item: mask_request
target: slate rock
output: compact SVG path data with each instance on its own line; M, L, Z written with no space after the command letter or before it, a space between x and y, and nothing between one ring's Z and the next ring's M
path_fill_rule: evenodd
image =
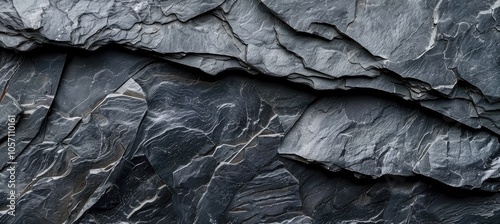
M303 160L321 164L333 170L341 168L376 177L388 174L392 175L407 176L418 174L426 176L455 187L478 188L482 187L486 190L499 191L499 186L486 184L489 179L497 180L500 176L498 156L500 152L500 143L497 137L487 132L471 130L463 126L457 126L431 116L420 110L399 104L385 99L368 96L360 96L352 95L340 97L325 97L311 105L286 136L279 150L280 154L296 156Z
M0 3L0 122L6 123L6 115L16 115L16 216L9 216L6 199L0 202L0 223L407 223L496 223L500 190L500 95L499 91L500 19L500 1L430 0L400 1L391 0L327 1L228 0L188 1L137 0L97 1L40 0L32 1L7 0ZM0 179L9 179L8 156L0 156ZM0 153L6 153L8 143L5 128L0 131ZM6 182L0 182L0 198L8 198L10 189Z
M145 102L139 99L118 95L110 95L104 99L103 103L82 121L77 129L69 138L66 144L36 144L27 149L26 155L17 160L20 174L17 178L21 180L16 189L20 193L17 206L30 209L20 209L16 216L4 215L0 218L4 223L16 223L28 219L41 221L46 220L52 223L74 222L101 197L110 184L105 181L113 178L114 174L113 170L118 164L125 150L130 146L136 133L135 131L141 120L146 108ZM123 110L119 107L125 104L136 106L134 110ZM2 182L2 191L10 189ZM46 213L33 213L34 210L47 211ZM7 169L3 169L2 176L7 175ZM114 120L118 117L122 116L123 120Z
M362 1L343 1L323 2L319 1L289 2L271 0L261 1L173 1L151 1L79 2L59 1L50 5L48 1L36 1L28 3L17 1L7 1L0 4L4 9L0 16L0 33L4 38L0 39L2 46L24 50L48 43L90 49L94 49L113 43L134 49L141 49L161 54L162 58L201 69L211 74L231 69L242 69L252 73L263 73L271 76L284 77L295 82L305 83L317 89L347 89L344 83L366 76L371 77L390 75L416 95L402 93L405 99L420 102L432 99L448 100L451 105L456 99L452 94L461 80L479 91L479 97L486 99L479 105L472 103L474 111L493 107L496 114L499 97L496 86L489 83L498 83L498 57L499 49L497 28L498 3L493 0L484 1L478 4L445 0L401 2L389 0L376 2ZM491 120L499 120L488 112L475 114L446 111L446 116L477 129L486 128L498 134L500 130ZM370 88L386 91L388 83L369 83ZM443 108L428 105L428 108L441 113ZM477 126L465 120L476 120Z
M305 214L310 216L315 222L324 223L340 223L344 222L395 223L407 222L412 223L466 223L470 222L487 223L495 223L499 215L498 208L499 194L455 189L424 178L417 178L394 176L388 175L376 180L368 179L360 179L348 172L331 173L316 165L308 165L291 160L283 159L285 166L299 181Z

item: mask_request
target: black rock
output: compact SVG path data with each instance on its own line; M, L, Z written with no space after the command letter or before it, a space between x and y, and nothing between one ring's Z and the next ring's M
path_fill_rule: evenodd
M133 0L127 1L7 0L0 2L0 159L0 223L398 223L498 223L500 209L500 1L432 0L397 1L393 0L323 1L233 0L187 1Z

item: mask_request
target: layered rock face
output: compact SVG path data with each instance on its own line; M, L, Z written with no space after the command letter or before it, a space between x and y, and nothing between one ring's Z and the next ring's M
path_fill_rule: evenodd
M0 2L0 157L0 223L364 223L498 223L500 214L500 1L432 0L397 1L393 0L322 1L232 0L184 1L132 0L126 1L10 0Z

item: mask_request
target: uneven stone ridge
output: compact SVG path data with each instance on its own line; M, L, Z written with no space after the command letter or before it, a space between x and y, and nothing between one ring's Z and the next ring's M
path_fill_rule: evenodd
M330 1L308 0L190 0L186 1L134 0L123 1L10 0L0 2L0 180L0 223L359 223L498 223L500 214L500 0L469 1L463 0L334 0ZM9 116L16 116L15 135L8 128ZM15 154L8 146L15 139Z

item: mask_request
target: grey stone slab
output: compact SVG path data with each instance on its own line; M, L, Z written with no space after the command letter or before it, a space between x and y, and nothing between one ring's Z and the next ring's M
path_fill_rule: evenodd
M320 2L310 1L302 1L294 0L290 1L268 0L263 0L262 3L271 10L282 20L296 30L301 32L305 32L323 37L331 40L332 39L339 35L338 31L345 32L349 24L355 19L356 13L356 1L324 1Z
M365 96L325 97L312 104L286 136L279 150L280 154L297 156L306 161L322 164L333 169L341 168L371 176L378 177L388 174L392 175L409 176L420 174L440 181L454 187L475 188L481 188L488 179L497 180L500 176L498 156L500 148L498 137L487 132L471 130L464 126L459 126L447 122L441 118L433 117L422 111L380 98ZM486 185L484 190L499 191L499 186Z
M211 74L216 74L225 70L238 68L306 83L318 89L343 89L338 83L337 77L377 76L380 69L388 68L405 81L414 80L430 85L426 94L452 101L454 97L445 97L455 90L457 80L465 80L480 91L490 104L498 101L498 88L490 83L499 83L497 56L499 52L497 25L498 3L492 0L479 3L438 0L403 2L389 0L385 1L304 1L202 1L148 1L91 2L87 1L36 1L28 3L20 1L8 1L1 3L4 9L0 15L0 32L5 36L0 41L3 46L23 50L29 49L33 46L47 43L93 49L112 43L135 49L142 49L164 54L167 59L201 69ZM496 130L487 117L481 119L487 129ZM462 122L468 114L462 114L452 118ZM387 84L383 84L379 89L383 90ZM405 82L408 88L413 87Z
M14 223L26 220L35 220L54 223L73 222L80 218L84 212L95 204L111 184L106 180L113 180L115 175L114 169L118 165L125 150L130 147L136 134L136 130L146 110L146 103L139 99L121 95L109 95L81 124L70 138L67 144L49 146L37 145L45 150L34 150L17 159L20 175L18 180L24 179L16 188L18 195L17 206L30 209L19 209L16 216L4 215L0 218L4 223ZM8 189L5 182L1 182L2 193ZM124 110L123 105L134 105L133 109ZM2 176L7 175L7 169L2 169ZM48 211L44 213L33 213L33 211ZM32 178L23 178L23 175L28 175ZM42 161L45 156L49 161ZM52 160L52 164L45 164ZM45 169L37 170L45 166ZM120 117L124 119L115 119Z
M183 1L143 0L92 1L44 0L7 0L0 2L0 48L0 77L0 154L0 179L6 180L12 176L7 165L5 129L6 115L16 114L16 217L8 215L7 200L0 200L0 223L383 223L497 223L500 186L500 100L499 85L500 1L430 0L399 1L395 0L322 1L234 0ZM8 182L0 181L0 199L10 197Z
M56 97L54 102L53 109L69 117L82 117L88 115L91 111L105 96L114 92L145 65L153 61L146 59L118 50L111 50L94 55L86 54L78 54L70 58L61 80L61 88L58 89L58 95L65 97Z
M305 215L309 215L315 222L324 223L338 222L397 223L407 222L412 223L466 223L470 222L487 223L495 223L499 216L498 207L499 194L488 193L455 189L437 184L431 180L418 178L406 178L395 176L388 176L375 180L365 178L361 179L354 177L352 173L331 173L317 167L289 160L283 160L285 167L298 179L303 199L303 204Z
M52 104L57 91L66 57L66 53L54 52L47 53L35 52L30 55L24 55L17 58L12 58L11 64L7 63L3 65L2 69L7 80L4 83L2 94L4 97L1 101L11 105L6 105L6 113L1 115L5 117L12 113L17 113L15 138L16 148L15 158L20 155L28 145L37 135L43 123ZM0 167L4 167L9 159L6 155L0 158ZM7 154L7 142L3 142L0 152ZM23 110L21 114L19 110ZM3 54L8 56L8 53ZM10 100L10 103L5 101ZM20 107L17 109L13 108ZM14 65L16 63L20 64Z
M121 222L137 222L160 223L174 223L178 221L173 208L172 201L172 191L157 175L145 157L137 157L131 161L125 160L117 167L119 174L114 182L92 208L86 211L82 218L78 220L78 223L89 223L102 222L106 223Z
M219 162L227 160L234 156L253 138L257 135L268 132L278 134L283 132L277 116L273 112L271 106L261 100L256 90L245 82L240 80L231 80L213 83L182 78L170 72L170 75L163 75L149 74L137 78L137 82L141 85L145 92L149 107L148 112L139 131L136 147L142 149L159 174L167 183L172 184L172 172L187 164L194 157L213 154ZM221 151L217 148L225 145L232 146L232 151Z

